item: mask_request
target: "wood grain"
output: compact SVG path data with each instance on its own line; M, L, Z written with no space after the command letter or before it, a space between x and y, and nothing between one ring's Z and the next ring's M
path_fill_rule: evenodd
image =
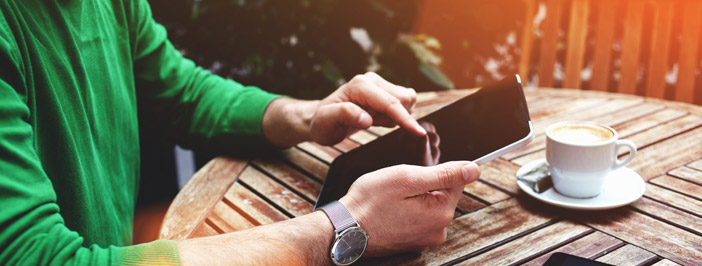
M520 167L508 161L499 158L480 166L481 170L481 175L480 179L484 182L486 182L496 187L498 187L514 195L518 194L519 189L516 183L516 173L519 168Z
M702 127L698 128L654 144L639 151L628 167L640 174L646 180L659 176L676 167L702 157ZM686 145L681 145L682 142Z
M517 236L544 225L550 222L554 216L541 210L530 201L526 202L521 202L514 199L510 199L458 217L448 226L448 240L440 246L428 249L419 254L406 253L379 259L365 259L358 264L365 265L437 265L445 263L477 251L496 246Z
M512 196L499 190L480 181L477 181L469 184L464 187L464 192L491 204L504 200Z
M248 161L229 158L224 158L220 157L212 160L200 169L182 189L171 204L164 218L161 228L159 238L164 239L179 240L186 239L191 232L201 223L212 208L221 198L225 191L235 182L238 175L247 165Z
M529 73L531 61L531 55L533 46L534 32L533 25L534 17L536 14L536 9L537 1L526 0L524 1L525 7L525 23L522 29L521 44L519 54L519 59L518 72L522 79L524 84L528 84L530 77L530 73Z
M555 246L559 246L583 235L593 231L591 228L568 221L562 221L538 230L474 257L461 262L457 265L504 265L517 264L529 260L533 255L542 253L550 249Z
M625 245L603 256L596 259L598 261L614 265L625 266L633 266L644 265L653 261L657 259L657 256L654 254L645 250L632 245Z
M321 189L321 184L314 179L279 161L271 160L256 160L251 163L261 169L269 175L301 195L310 202L315 202L318 195Z
M296 145L296 147L310 154L326 163L330 163L337 157L342 154L340 151L328 146L323 146L314 142L304 142Z
M554 116L564 116L572 113L590 109L608 100L609 99L603 98L583 98L577 99L558 105L554 105L530 113L531 120L536 122L540 121L544 119L553 119Z
M600 0L596 2L599 4L598 10L597 25L595 36L596 37L594 50L592 75L590 88L594 90L607 91L609 86L612 62L613 44L615 31L614 22L616 6L614 3L608 0Z
M660 220L664 220L691 231L694 231L702 235L702 217L692 215L688 212L683 211L676 208L673 208L660 202L653 200L647 196L648 197L643 197L632 204L631 207L641 212Z
M543 27L543 35L541 42L538 77L539 79L539 86L544 87L554 87L554 70L557 56L559 37L559 29L562 13L562 6L563 1L557 0L546 0L546 8L547 12Z
M212 228L221 233L226 233L233 232L246 229L251 228L257 225L249 219L243 215L237 212L232 211L230 207L222 201L220 201L215 204L213 209L208 215L207 219L205 223L209 224Z
M461 214L469 213L486 206L487 205L465 194L462 194L458 201L457 208Z
M639 60L641 48L641 42L642 36L644 8L646 1L644 0L630 0L627 4L626 11L624 35L622 41L622 46L627 48L622 50L621 61L621 72L618 90L620 92L628 94L636 94L637 81L637 77L639 70Z
M679 167L668 172L671 175L697 184L698 185L702 185L702 170L700 170L685 166L681 167Z
M626 137L626 139L633 141L636 145L638 149L642 149L650 145L665 139L675 136L679 134L698 127L702 125L702 118L689 115L678 119L674 120L645 131L632 135ZM623 149L619 151L619 155L629 152L627 150Z
M357 132L348 137L350 139L363 145L368 143L376 139L378 137L377 136L369 132L364 130L361 130Z
M591 120L594 118L623 110L637 105L641 103L642 99L611 99L613 100L598 104L597 108L590 108L576 112L560 114L551 116L548 118L539 120L534 123L534 130L536 134L543 134L548 126L552 125L552 124L564 121L574 121Z
M678 266L681 264L678 264L669 260L665 259L662 260L656 263L652 264L652 266Z
M565 65L565 74L563 83L563 87L580 89L582 87L581 80L581 74L584 62L586 46L586 39L588 31L588 19L590 8L590 0L572 0L571 5L570 20L568 32Z
M345 153L345 152L349 152L349 151L354 149L360 146L361 144L347 138L336 144L335 143L334 148L335 148Z
M684 265L695 265L702 260L702 240L702 236L696 235L643 214L624 209L616 209L608 211L600 212L597 215L583 215L579 216L581 221L592 227L644 249L658 254L663 257Z
M702 186L693 183L677 178L668 175L664 175L659 177L654 178L649 181L651 183L677 192L702 201Z
M690 164L686 165L690 168L700 171L702 171L702 159L701 159L690 163Z
M193 232L189 237L190 238L196 238L210 236L217 235L223 233L214 229L209 223L211 223L206 220L206 221L200 224Z
M696 92L695 79L696 73L699 69L699 61L700 41L700 36L702 32L702 17L698 15L702 13L702 2L698 1L685 1L684 5L681 39L678 58L679 64L679 69L674 92L674 99L677 101L695 103L695 98L695 94L702 94L702 90L698 86ZM696 102L698 104L702 104L702 102Z
M693 213L699 216L702 216L702 201L692 198L671 190L666 189L654 184L648 184L644 195L650 198L687 211L688 212Z
M281 151L281 157L285 160L305 171L315 177L319 180L324 181L329 168L329 166L323 162L306 153L294 148L290 148L285 150Z
M620 240L606 234L596 231L595 232L578 239L540 256L521 265L524 266L540 266L544 264L553 253L560 252L591 259L599 257L625 244L625 243Z
M670 49L670 42L672 31L672 26L674 15L673 11L674 3L670 0L653 1L655 8L655 13L653 30L651 42L651 48L649 56L648 70L646 74L647 79L646 86L645 95L650 97L665 98L666 80L666 74L668 70L668 64Z
M239 178L239 182L245 184L261 195L265 195L265 197L279 207L292 215L293 217L300 216L310 213L313 209L313 204L307 201L271 178L255 169L250 167L243 171Z
M225 216L224 212L237 213L256 226L290 219L286 215L282 213L274 207L248 189L237 182L226 192L222 201L222 202L231 208L227 209L222 208L213 210L213 212L217 212L221 218ZM229 224L233 225L231 221L227 221Z

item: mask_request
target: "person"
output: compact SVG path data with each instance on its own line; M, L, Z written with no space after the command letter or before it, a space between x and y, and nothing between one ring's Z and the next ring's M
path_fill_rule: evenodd
M336 143L354 131L374 125L399 126L419 136L427 134L409 114L416 99L414 90L392 84L373 73L358 75L321 101L305 101L282 97L212 75L181 56L167 39L165 29L154 21L147 0L7 0L0 3L0 265L91 264L109 265L150 264L216 265L231 264L331 264L330 247L335 238L334 227L329 217L320 211L289 220L222 235L179 241L162 240L131 246L132 223L139 173L137 102L167 123L162 133L187 147L215 147L234 149L251 145L285 147L303 141L314 141L327 145ZM443 242L463 186L479 178L479 168L471 162L451 162L429 167L403 165L382 169L360 177L340 202L369 237L364 256L380 256L438 245Z

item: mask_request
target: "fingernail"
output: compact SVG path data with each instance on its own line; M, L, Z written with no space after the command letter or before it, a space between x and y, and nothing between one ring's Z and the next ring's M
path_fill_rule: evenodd
M366 113L361 113L361 114L358 119L358 124L359 126L363 126L368 125L372 123L372 119L370 115Z
M423 135L427 135L427 134L426 130L421 126L422 125L416 124L416 126L415 126L418 131L419 132Z
M475 181L479 176L480 175L480 171L478 167L474 164L472 163L468 163L462 167L463 177L465 182L468 183Z

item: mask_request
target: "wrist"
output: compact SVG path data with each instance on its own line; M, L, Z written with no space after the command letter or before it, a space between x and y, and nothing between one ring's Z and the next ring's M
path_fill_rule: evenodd
M311 140L310 128L317 107L321 101L312 101L300 100L289 98L280 98L271 102L264 115L262 124L264 136L272 144L279 147L285 147L294 145L298 143Z

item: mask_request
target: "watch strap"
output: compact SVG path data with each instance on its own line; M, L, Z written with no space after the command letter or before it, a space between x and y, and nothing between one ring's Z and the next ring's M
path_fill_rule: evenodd
M333 201L321 207L320 207L330 219L334 227L336 233L338 233L356 224L356 222L348 210L341 202L337 201Z

